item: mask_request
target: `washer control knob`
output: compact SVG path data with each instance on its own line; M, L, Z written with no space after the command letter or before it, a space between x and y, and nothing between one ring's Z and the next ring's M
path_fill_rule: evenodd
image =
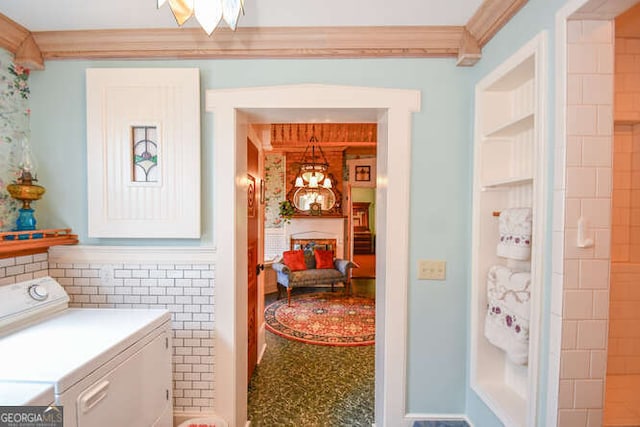
M48 290L44 286L37 284L33 284L35 285L31 285L28 289L29 294L34 300L41 301L45 300L49 295Z

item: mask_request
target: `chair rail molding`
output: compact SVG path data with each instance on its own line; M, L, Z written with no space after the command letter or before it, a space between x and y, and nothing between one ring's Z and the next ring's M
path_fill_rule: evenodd
M216 247L182 246L114 246L84 245L76 245L74 246L57 246L49 248L49 259L50 263L67 264L81 263L90 264L106 264L110 263L127 264L214 264L216 260Z

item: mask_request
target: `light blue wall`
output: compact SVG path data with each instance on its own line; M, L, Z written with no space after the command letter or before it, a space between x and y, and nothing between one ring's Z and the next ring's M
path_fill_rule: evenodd
M420 89L422 96L422 111L414 115L412 156L410 226L410 258L407 262L411 277L409 285L408 410L415 413L465 413L467 332L467 304L469 257L470 188L472 93L469 77L478 71L457 67L452 59L392 59L386 60L243 60L114 62L48 61L44 71L32 73L32 124L35 155L39 158L41 183L49 190L36 210L41 226L71 226L84 244L161 244L165 245L210 244L212 239L212 146L212 117L205 114L202 104L203 190L203 238L199 241L154 241L94 239L87 238L85 70L90 67L198 67L201 71L201 89L206 89L306 83L317 83L394 88ZM420 282L416 281L416 261L423 258L446 259L448 263L447 280L443 282Z
M548 174L548 192L547 203L548 207L547 224L551 224L553 176L555 121L555 14L568 0L529 0L526 6L484 47L481 61L472 70L472 86L474 85L540 32L546 30L548 35L547 44L547 79L548 85L547 108ZM543 321L540 352L541 358L538 404L538 426L544 426L546 411L548 356L550 301L551 277L551 246L552 234L550 226L547 238L545 266ZM467 412L471 421L477 426L489 427L502 425L470 387L467 396Z

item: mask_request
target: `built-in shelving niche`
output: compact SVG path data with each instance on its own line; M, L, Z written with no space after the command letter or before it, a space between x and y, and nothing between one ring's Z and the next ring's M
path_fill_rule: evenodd
M471 337L471 387L505 425L511 427L536 425L541 306L543 277L543 252L545 236L546 138L545 130L546 88L546 33L541 33L476 85L475 115L473 221L471 315L470 319ZM533 215L531 270L532 275L529 361L527 366L516 365L510 362L503 351L490 343L484 336L484 323L487 306L487 274L491 266L498 264L506 265L506 260L495 255L498 238L498 219L493 213L511 207L531 207Z

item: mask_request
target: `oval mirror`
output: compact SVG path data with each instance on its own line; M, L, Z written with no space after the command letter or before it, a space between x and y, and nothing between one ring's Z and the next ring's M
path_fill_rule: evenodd
M322 187L315 188L313 189L304 187L296 190L293 197L293 203L298 210L303 211L310 211L312 207L311 205L315 203L319 203L321 211L327 211L333 208L336 201L334 192L330 189Z

